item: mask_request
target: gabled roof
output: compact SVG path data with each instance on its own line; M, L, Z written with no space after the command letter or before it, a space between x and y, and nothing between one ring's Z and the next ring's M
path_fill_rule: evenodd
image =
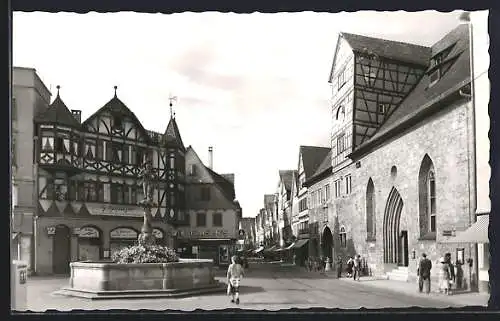
M167 146L172 147L176 147L185 150L185 148L176 122L174 117L171 117L166 129L166 130L163 136L163 143Z
M290 192L291 190L292 183L294 170L279 170L279 174L281 182L283 183L287 192Z
M214 181L219 187L229 200L232 201L235 199L235 193L234 184L208 167L206 165L205 167L206 169L211 176Z
M453 47L443 62L451 61L451 66L433 86L429 87L429 74L425 74L416 86L388 118L371 138L358 148L353 154L356 154L372 145L378 140L394 131L397 127L404 126L404 124L426 113L434 105L454 92L455 92L470 82L470 73L469 34L467 25L460 25L431 47L433 56L448 48Z
M113 114L121 114L119 115L130 117L136 124L143 133L144 137L149 140L149 136L142 124L134 113L117 97L115 92L115 96L102 107L93 114L82 123L83 127L90 123L93 119L103 112L107 111Z
M323 160L314 173L311 177L307 179L306 184L310 186L311 185L322 176L331 169L332 165L331 163L332 157L332 151L330 148L330 150Z
M302 156L302 160L305 174L307 179L311 177L314 174L318 167L328 154L332 148L313 146L300 146L300 153Z
M341 32L341 37L343 37L355 52L375 54L377 56L421 66L426 66L430 57L431 52L429 47L422 46L413 44L388 40Z
M75 128L81 128L81 124L77 121L71 112L67 107L60 97L59 93L58 91L56 98L48 108L44 111L40 113L35 117L35 121L39 123L55 123Z

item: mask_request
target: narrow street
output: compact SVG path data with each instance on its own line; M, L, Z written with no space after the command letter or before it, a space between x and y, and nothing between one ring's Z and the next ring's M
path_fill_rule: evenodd
M68 278L33 278L29 280L28 295L28 308L33 311L43 311L53 309L61 311L68 311L73 309L94 310L123 309L136 310L140 309L161 310L172 309L176 310L191 311L198 309L209 310L225 309L232 307L255 310L276 310L294 308L304 308L319 307L348 309L389 307L396 308L415 307L434 308L460 307L465 305L453 301L453 297L446 297L431 293L430 295L420 294L409 295L396 290L373 287L370 283L380 283L380 281L367 279L356 282L352 280L338 279L316 273L309 273L289 267L256 264L251 266L242 282L241 292L241 302L239 306L230 303L228 297L222 293L193 297L165 299L103 300L91 301L79 298L61 296L52 293L67 284ZM224 271L220 270L217 279L224 282Z

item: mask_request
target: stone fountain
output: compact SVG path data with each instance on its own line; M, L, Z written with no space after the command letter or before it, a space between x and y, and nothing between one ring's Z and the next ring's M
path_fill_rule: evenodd
M193 259L178 259L173 262L165 263L129 263L95 262L86 261L70 263L71 274L69 286L56 292L58 294L93 299L132 298L153 298L186 296L225 291L225 286L214 279L214 265L213 260ZM151 223L151 208L157 205L152 201L153 191L152 182L154 178L151 161L145 158L140 175L142 182L144 198L139 204L144 210L143 225L137 241L142 251L147 251L152 247L156 246Z

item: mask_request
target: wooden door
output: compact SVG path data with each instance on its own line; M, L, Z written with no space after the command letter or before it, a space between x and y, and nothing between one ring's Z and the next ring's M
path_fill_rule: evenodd
M70 239L71 237L70 230L67 226L63 225L57 225L55 233L53 240L53 274L69 274L70 270L70 266L69 266L71 254Z

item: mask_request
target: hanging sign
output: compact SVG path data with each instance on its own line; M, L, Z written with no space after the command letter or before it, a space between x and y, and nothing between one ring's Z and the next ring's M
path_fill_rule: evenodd
M93 227L84 227L79 229L78 236L81 238L99 238L100 236L99 230Z
M164 234L163 233L160 229L154 228L152 232L153 232L154 237L157 239L162 239L164 238Z
M138 234L137 232L132 229L128 228L118 228L110 232L110 237L113 239L133 239L137 238Z
M239 235L240 240L245 238L245 231L242 229L241 228L238 232L238 237Z

